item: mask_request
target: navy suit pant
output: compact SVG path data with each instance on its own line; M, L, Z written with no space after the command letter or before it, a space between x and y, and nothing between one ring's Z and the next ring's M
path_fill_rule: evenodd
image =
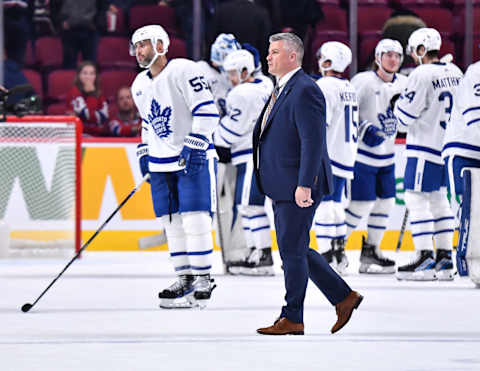
M310 237L310 231L316 208L320 203L316 202L311 207L305 208L298 207L295 202L273 202L274 217L277 241L283 265L286 293L285 297L286 305L282 308L281 317L285 317L292 322L303 323L303 306L309 277L326 297L332 305L336 305L347 297L351 290L345 281L335 272L321 255L309 247Z

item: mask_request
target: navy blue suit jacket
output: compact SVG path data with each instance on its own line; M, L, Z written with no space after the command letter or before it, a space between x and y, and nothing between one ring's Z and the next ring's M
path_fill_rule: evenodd
M311 187L312 191L312 199L319 201L325 195L329 194L333 191L331 167L327 152L326 137L326 117L325 100L323 94L317 84L302 70L298 70L289 80L283 89L267 120L265 128L261 133L262 119L269 101L265 106L256 124L253 134L254 165L256 178L261 191L275 201L294 201L297 186Z

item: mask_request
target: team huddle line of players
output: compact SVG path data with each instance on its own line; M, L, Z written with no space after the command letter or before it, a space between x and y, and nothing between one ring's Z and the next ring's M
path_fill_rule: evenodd
M334 180L334 193L323 199L317 210L314 225L319 251L339 273L344 274L348 265L344 243L363 218L367 217L368 235L361 242L360 273L396 274L401 280L453 280L455 271L452 259L452 244L456 220L447 197L447 184L452 194L463 195L462 168L480 166L479 130L475 124L480 118L480 67L478 63L471 66L464 77L458 66L440 61L441 35L433 28L421 28L410 35L407 50L418 65L408 77L398 73L403 59L403 48L397 40L383 39L376 45L374 70L359 73L350 81L341 76L352 61L352 53L346 45L335 41L323 43L317 54L321 77L317 83L326 101L327 144ZM273 275L271 227L267 214L265 196L259 191L253 171L252 131L266 103L275 93L273 80L262 74L258 51L247 44L241 46L232 34L220 34L212 46L210 62L195 62L185 59L166 60L170 38L161 26L152 25L139 28L132 36L130 53L145 70L138 75L132 86L132 95L142 119L142 141L137 150L142 175L149 173L154 210L166 233L171 260L178 278L172 285L159 293L161 307L169 308L206 306L216 285L210 275L213 246L212 219L217 210L217 148L229 148L231 155L231 171L224 164L220 182L234 182L234 219L241 225L245 246L234 260L226 255L227 271L232 274ZM406 205L409 210L412 234L417 253L413 262L399 267L383 255L379 248L395 198L394 144L397 131L407 132L406 152L407 160L404 179Z

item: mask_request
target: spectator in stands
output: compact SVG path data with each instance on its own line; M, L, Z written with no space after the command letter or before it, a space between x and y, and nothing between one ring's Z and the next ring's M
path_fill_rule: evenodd
M100 89L96 66L93 62L85 61L78 65L74 84L67 97L67 114L72 114L77 116L83 121L83 131L84 135L97 136L107 136L109 133L107 122L108 118L108 104Z
M5 35L5 44L9 54L9 59L15 61L21 68L24 63L26 49L28 40L31 38L32 30L33 4L33 0L18 0L14 1L10 0L3 0L2 4L3 8L4 31Z
M5 50L3 65L4 84L3 88L7 90L16 87L14 86L29 84L29 82L26 77L18 63L14 60L9 58L8 51ZM15 104L22 99L26 97L30 96L35 93L33 90L30 92L26 92L15 94L9 96L6 102L7 106L10 106Z
M115 136L130 137L139 136L141 132L141 126L142 120L137 110L132 97L130 87L124 86L118 90L116 97L116 104L117 108L110 117L108 124L110 136Z
M268 39L271 32L271 24L270 17L266 9L250 0L231 0L218 4L212 27L212 34L208 36L210 41L209 45L211 45L220 33L232 33L241 44L246 43L253 45L261 54L260 61L265 61L269 43ZM263 66L266 73L266 62Z
M63 47L63 64L64 68L75 68L77 60L77 55L80 51L84 60L96 61L96 52L99 36L98 29L99 19L105 16L105 12L108 7L108 0L60 0L60 4L57 17L58 27L61 35Z

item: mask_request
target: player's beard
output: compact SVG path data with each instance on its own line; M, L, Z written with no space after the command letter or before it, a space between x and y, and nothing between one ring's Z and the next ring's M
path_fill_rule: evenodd
M139 61L137 57L137 62L138 62L140 66L144 68L149 65L152 60L154 56L145 56L143 60L144 61Z

